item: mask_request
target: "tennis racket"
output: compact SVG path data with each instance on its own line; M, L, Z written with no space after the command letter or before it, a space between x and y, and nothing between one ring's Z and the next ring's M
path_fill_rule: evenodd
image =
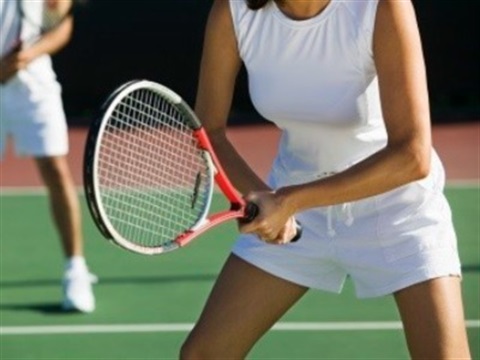
M25 25L34 29L30 32L36 34L18 42L20 47L33 44L42 36L46 33L53 30L62 24L67 18L73 14L75 8L85 2L85 0L18 0L18 9L22 20L22 32Z
M246 203L230 182L217 159L206 133L193 111L180 96L164 86L150 81L139 80L125 84L112 93L102 107L101 114L90 128L86 144L84 163L84 183L87 202L94 221L103 235L121 247L140 254L160 254L183 247L212 227L233 219L251 221L257 216L259 209L254 203ZM230 203L230 208L214 214L209 214L215 183ZM297 225L296 241L301 236L301 226Z

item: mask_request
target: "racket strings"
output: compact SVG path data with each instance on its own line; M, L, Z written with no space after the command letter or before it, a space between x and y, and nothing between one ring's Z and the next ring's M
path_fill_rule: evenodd
M159 214L161 210L175 211L175 208L170 203L166 203L166 207L162 208L148 200L154 196L154 190L149 189L150 196L145 196L145 190L139 186L146 186L142 182L136 181L134 178L131 182L131 191L128 193L121 193L121 197L117 197L120 204L128 202L131 208L127 217L136 220L137 224L145 228L145 230L152 229L151 233L154 234L158 232L155 228L156 224L156 219L153 219L155 222L149 221L149 217L142 215L140 216L131 215L133 214L140 213L145 210ZM125 214L122 207L118 206L119 207L113 207L112 217L117 217L115 213L123 214L124 218L119 217L119 221L125 221L125 224L132 225L127 218L125 220ZM167 229L171 228L172 225L167 222L163 228ZM142 202L142 205L135 205L140 198ZM169 185L168 183L164 186L172 186L172 181ZM127 235L131 236L134 234L129 234ZM139 173L140 177L143 174Z
M142 179L149 173L153 170L152 168L148 169L147 173L145 175L144 173L141 168L139 169L130 169L130 172L136 176L131 179L132 184L137 186L133 188L132 194L135 196L142 196L143 192L135 189L138 189L140 185L144 185ZM143 196L143 201L147 203L146 205L145 203L141 206L148 206L148 210L153 210L159 212L160 208L154 204L148 201L148 197ZM145 224L145 222L148 222L148 218L143 218L139 216L135 216L134 218L139 221L136 222L142 223L142 226L148 226L152 224ZM131 201L132 196L127 195L129 194L123 194L125 195L122 201ZM132 205L132 210L137 212L143 210L138 206ZM170 186L174 185L174 181L170 182L167 182L166 186ZM133 152L137 151L140 149L133 149ZM139 182L134 178L139 178L140 180ZM168 226L172 226L169 223ZM130 197L130 199L127 198Z
M98 176L101 196L104 209L117 232L123 237L146 247L156 247L169 243L196 224L202 217L208 205L211 182L208 170L208 164L184 115L173 105L155 92L145 89L132 92L116 105L104 129L102 141L99 149Z

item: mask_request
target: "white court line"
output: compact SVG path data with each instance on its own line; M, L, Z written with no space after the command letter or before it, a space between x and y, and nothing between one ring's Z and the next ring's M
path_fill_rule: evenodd
M106 325L80 325L36 326L12 326L0 327L0 335L24 335L79 334L108 333L138 333L161 332L185 332L190 331L193 327L193 323L159 323L157 324L128 324ZM381 321L379 322L298 322L278 323L271 329L274 331L353 331L376 330L400 330L403 328L401 322L397 321ZM466 323L467 328L480 328L480 320L467 320Z

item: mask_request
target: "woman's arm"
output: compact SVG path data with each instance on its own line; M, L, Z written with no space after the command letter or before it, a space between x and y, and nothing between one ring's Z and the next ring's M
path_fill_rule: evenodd
M32 60L38 57L46 54L51 55L55 54L67 45L71 38L73 30L73 17L71 16L65 19L59 26L52 30L46 33L36 42L30 46L25 49L24 52L28 52Z
M20 43L14 51L0 60L0 83L5 83L19 71L25 68L34 60L40 56L47 54L52 54L56 53L64 47L70 40L73 29L73 17L68 17L56 28L46 33L37 41L31 45L25 47Z
M217 155L228 176L239 191L244 194L254 190L264 190L268 189L264 182L255 174L238 153L227 138L226 133L227 121L232 101L236 79L241 65L234 29L229 7L229 1L223 0L216 0L211 10L207 24L200 71L199 83L195 107L195 111L207 132Z
M311 208L353 201L379 194L424 177L429 174L431 143L429 105L424 63L419 33L412 4L406 1L382 0L378 6L374 36L374 56L379 80L382 108L388 134L388 142L385 148L345 171L324 179L309 183L279 189L274 195L267 193L253 193L248 198L260 203L265 217L242 227L242 231L259 233L263 237L271 238L289 216L297 212Z
M341 203L376 195L427 176L429 172L431 144L429 107L425 69L420 38L413 8L410 2L391 0L384 0L379 3L374 36L374 57L378 75L382 109L388 135L388 142L386 147L372 156L336 176L305 185L282 190L298 211L311 207Z

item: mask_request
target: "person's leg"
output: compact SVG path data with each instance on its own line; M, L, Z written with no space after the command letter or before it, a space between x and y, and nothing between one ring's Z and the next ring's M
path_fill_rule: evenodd
M412 359L470 359L470 354L464 318L460 281L459 277L441 277L414 285L397 292L394 295L403 323L408 346Z
M235 256L231 255L227 261L212 291L199 320L182 347L180 357L182 359L243 359L261 336L270 329L283 314L305 294L308 289L273 276Z
M81 218L79 202L73 179L67 161L66 156L56 156L52 157L46 157L36 158L36 162L43 180L48 190L50 205L54 221L60 236L64 253L67 258L74 256L83 256L83 246L82 239Z
M60 236L66 261L65 272L63 280L63 308L67 310L76 310L89 313L95 309L95 301L92 289L92 283L96 281L96 277L89 272L83 254L83 243L80 205L74 182L65 156L53 156L51 157L40 157L35 159L43 180L48 190L51 212L57 229Z

